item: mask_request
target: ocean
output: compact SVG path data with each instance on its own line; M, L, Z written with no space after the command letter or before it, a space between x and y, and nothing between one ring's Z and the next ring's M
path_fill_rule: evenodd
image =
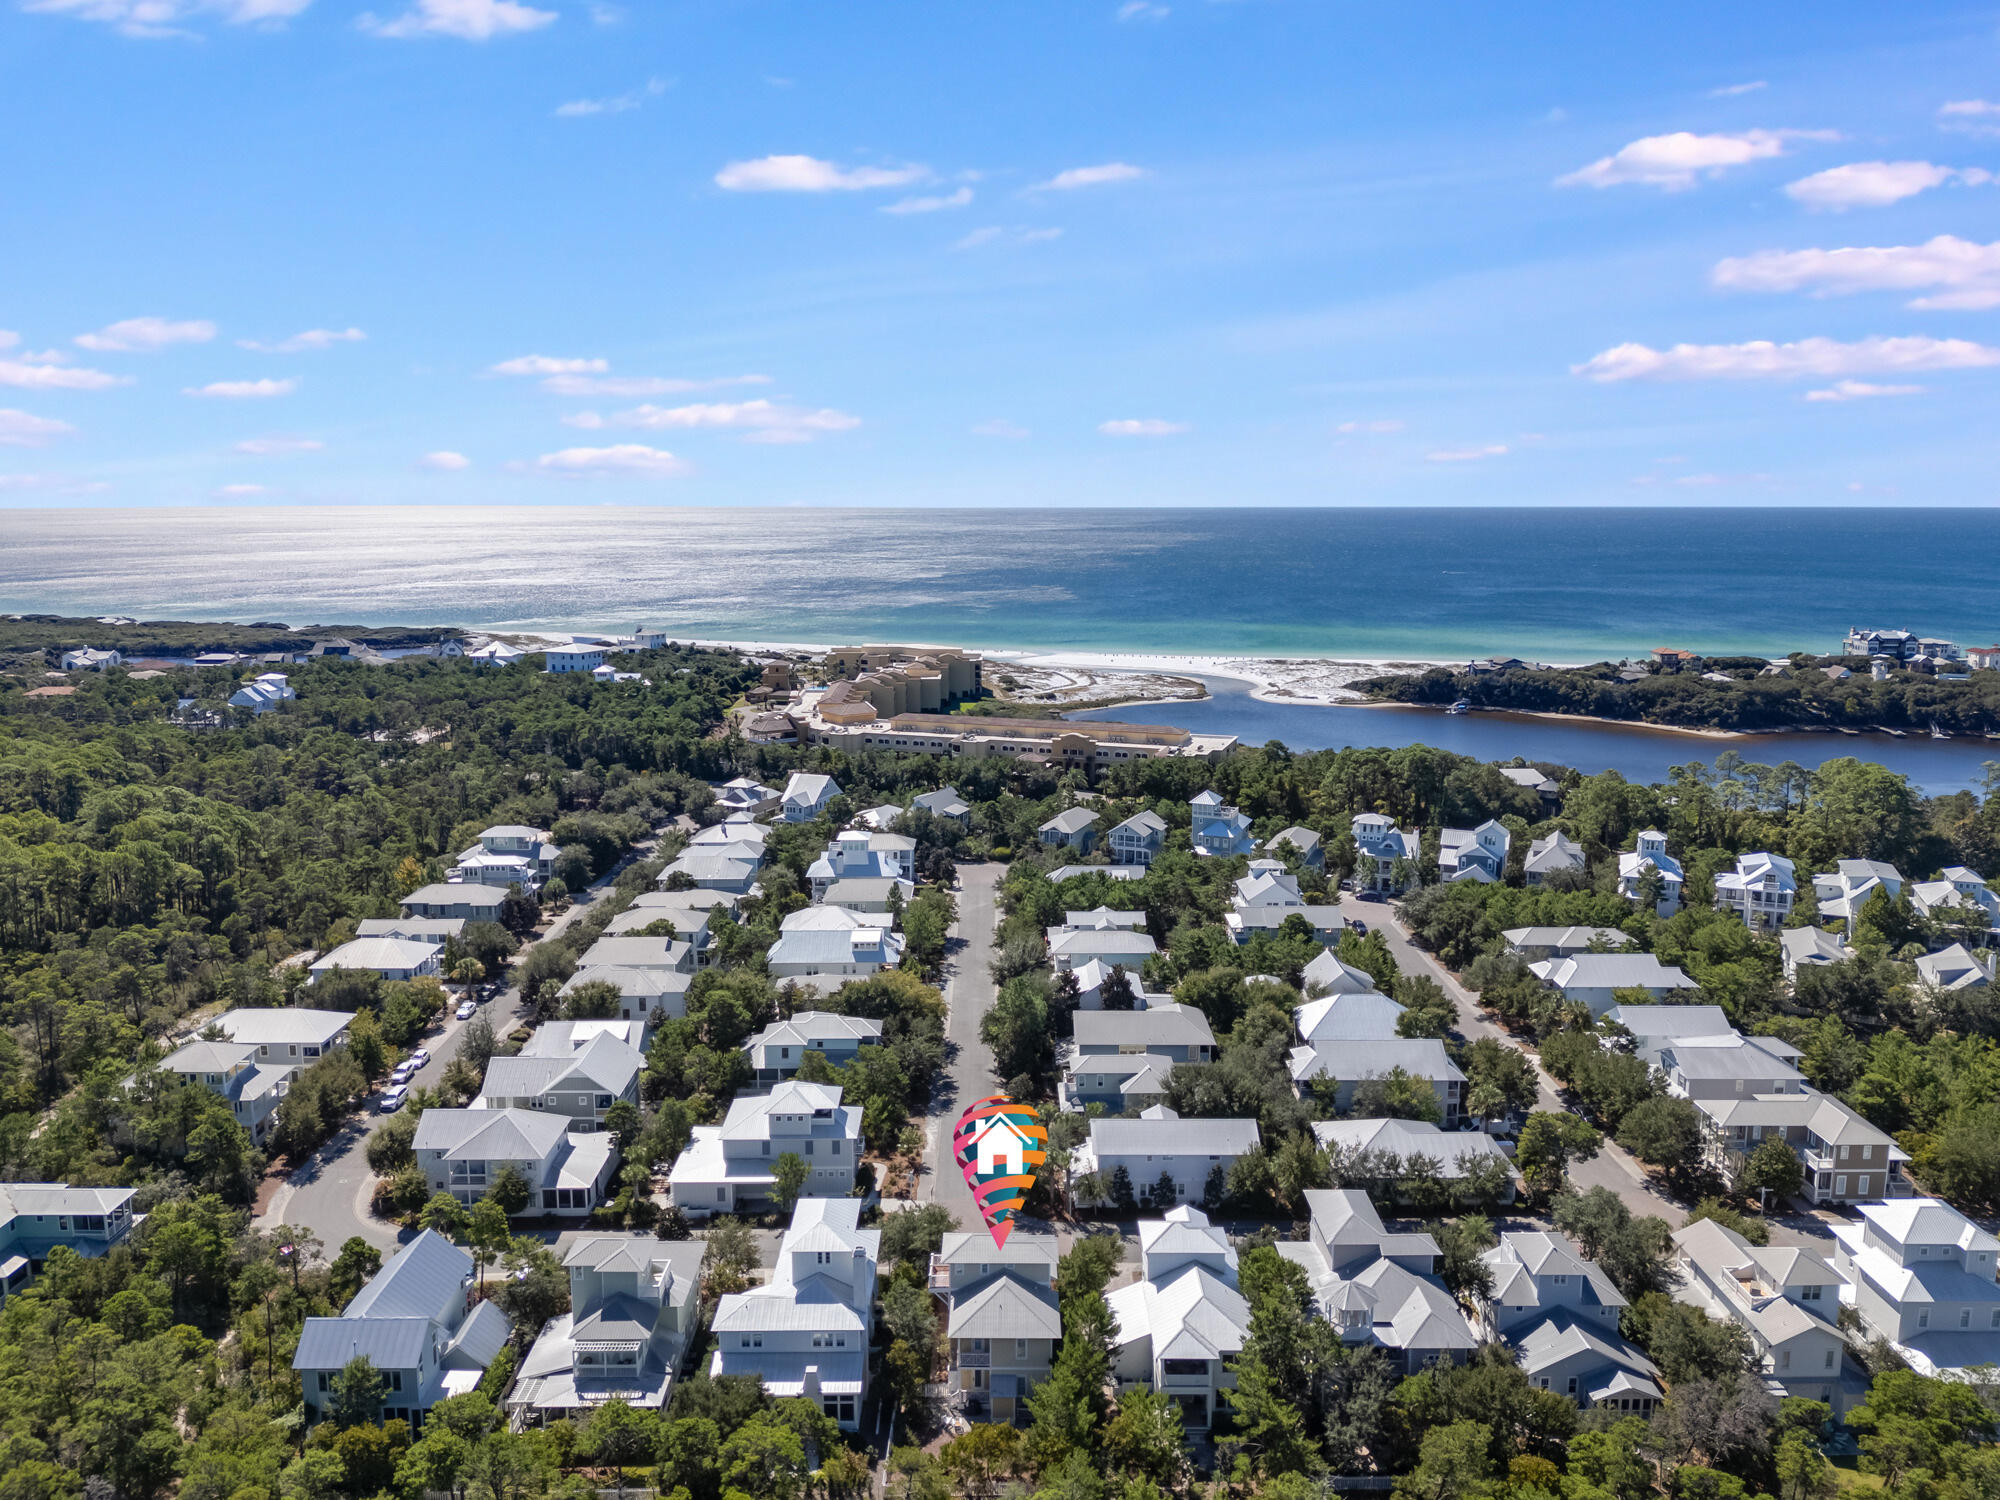
M1835 650L1849 625L1903 627L1976 645L2000 638L2000 603L1985 562L2000 552L2000 511L1713 509L728 510L612 507L426 507L0 510L0 612L352 624L450 624L520 630L627 631L642 622L682 637L800 642L903 640L986 648L1433 660L1500 654L1555 661L1596 660L1673 644L1711 654Z

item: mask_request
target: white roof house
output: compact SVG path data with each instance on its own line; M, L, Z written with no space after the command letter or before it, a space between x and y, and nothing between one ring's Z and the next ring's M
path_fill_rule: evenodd
M1056 814L1038 826L1038 839L1044 846L1074 848L1087 853L1095 841L1095 826L1100 820L1100 815L1087 807L1070 807Z
M1793 908L1798 887L1792 860L1766 851L1739 855L1734 870L1720 872L1714 877L1716 908L1735 911L1754 930L1768 930L1780 927Z
M1680 863L1667 853L1667 837L1656 830L1645 830L1636 835L1636 850L1619 855L1618 893L1629 901L1637 902L1641 900L1649 884L1657 882L1658 894L1656 906L1657 914L1663 917L1670 916L1679 909L1685 877Z
M1561 832L1557 831L1542 838L1531 841L1524 863L1524 881L1531 886L1540 885L1553 875L1584 871L1587 861L1584 849Z
M1172 1180L1176 1203L1202 1200L1211 1176L1219 1168L1225 1176L1230 1166L1262 1139L1256 1119L1183 1119L1163 1104L1146 1109L1139 1119L1092 1118L1089 1138L1075 1149L1072 1166L1072 1182L1094 1175L1103 1179L1108 1195L1094 1201L1108 1201L1109 1180L1122 1165L1136 1195L1151 1194L1163 1176Z
M1750 1336L1766 1387L1774 1394L1827 1402L1843 1417L1855 1394L1843 1377L1844 1341L1837 1325L1842 1277L1817 1254L1795 1247L1758 1247L1713 1220L1701 1219L1673 1232L1675 1267L1681 1278L1673 1293L1676 1299L1743 1327Z
M1207 1017L1197 1007L1172 1003L1133 1011L1078 1011L1073 1018L1073 1045L1078 1056L1142 1052L1156 1053L1178 1061L1201 1062L1213 1061L1217 1044Z
M1988 933L2000 931L2000 899L1977 873L1963 866L1954 866L1945 870L1940 879L1915 883L1911 888L1912 905L1918 913L1934 921L1950 921L1984 927Z
M226 700L230 706L244 708L259 714L275 709L284 702L296 699L297 693L289 684L286 673L268 672L260 674L243 685Z
M1914 963L1920 981L1930 989L1940 992L1954 992L1983 988L1991 984L1994 973L1990 960L1969 950L1961 943L1955 943L1946 949L1919 957Z
M1249 1335L1251 1309L1237 1287L1237 1256L1226 1236L1198 1209L1186 1205L1140 1225L1143 1280L1111 1291L1106 1298L1113 1318L1113 1376L1122 1389L1143 1385L1168 1394L1179 1406L1184 1426L1202 1431L1212 1423L1221 1391L1234 1388L1235 1377L1225 1366L1240 1353Z
M610 1035L602 1033L581 1046L560 1054L530 1053L490 1058L478 1099L478 1107L541 1110L567 1118L572 1129L588 1129L602 1124L606 1111L618 1100L638 1104L638 1082L645 1058L638 1049Z
M1441 880L1446 883L1468 880L1484 884L1494 883L1504 876L1511 843L1510 831L1496 820L1490 819L1473 829L1443 828L1440 832L1438 867Z
M442 946L428 941L396 937L360 937L334 949L309 966L314 981L327 977L336 970L374 972L385 980L398 981L439 974L441 966Z
M930 813L934 816L965 825L969 824L971 808L954 788L948 785L933 792L920 793L911 799L911 809Z
M1566 927L1532 926L1507 930L1501 935L1511 950L1526 957L1541 958L1558 958L1591 951L1613 951L1637 946L1633 939L1617 928L1576 926Z
M1304 966L1301 976L1302 990L1308 995L1364 994L1377 992L1377 982L1371 974L1343 962L1329 949L1318 954Z
M1880 861L1853 859L1837 861L1836 871L1814 875L1813 884L1820 914L1824 918L1845 920L1851 923L1869 899L1878 891L1884 891L1892 902L1901 895L1904 881L1896 866Z
M1398 1026L1405 1007L1385 996L1371 991L1366 993L1340 993L1305 1002L1294 1010L1301 1041L1314 1047L1349 1041L1394 1039L1399 1036Z
M1951 1376L1974 1366L2000 1363L2000 1286L1994 1277L2000 1260L2000 1240L1936 1198L1910 1198L1859 1206L1862 1223L1835 1225L1835 1268L1852 1283L1847 1296L1870 1332L1889 1341L1922 1374Z
M1168 826L1159 815L1148 809L1134 814L1113 826L1106 837L1111 857L1116 865L1148 867L1163 848Z
M778 1083L768 1094L736 1097L721 1125L694 1127L691 1141L671 1168L669 1179L672 1202L694 1217L732 1211L767 1200L776 1181L772 1170L778 1157L789 1153L804 1158L809 1169L802 1197L843 1197L851 1190L861 1157L861 1107L842 1104L842 1088L793 1080Z
M123 664L122 654L114 649L99 649L83 647L61 653L60 665L63 670L83 670L100 671Z
M1287 1061L1295 1089L1303 1096L1309 1092L1330 1098L1335 1110L1344 1114L1353 1107L1356 1089L1366 1081L1384 1078L1398 1070L1411 1077L1431 1083L1438 1105L1440 1120L1448 1128L1455 1125L1462 1110L1465 1075L1450 1058L1440 1039L1341 1039L1293 1048Z
M816 1051L837 1067L851 1061L862 1047L879 1044L883 1028L879 1021L818 1011L804 1011L766 1026L743 1044L757 1082L773 1084L797 1072L807 1051Z
M1489 1162L1497 1162L1512 1178L1511 1164L1497 1141L1482 1130L1443 1130L1428 1121L1376 1118L1317 1121L1312 1128L1315 1138L1327 1150L1394 1158L1404 1164L1419 1156L1436 1164L1441 1178L1447 1183L1460 1180ZM1511 1185L1501 1197L1512 1198Z
M461 919L468 922L497 922L507 892L499 888L472 883L434 883L419 888L404 896L399 903L408 916L441 919Z
M1615 995L1618 990L1642 989L1658 999L1679 990L1694 990L1695 982L1677 967L1663 965L1652 953L1583 953L1531 963L1529 971L1552 988L1561 991L1566 999L1588 1003L1594 1015L1602 1015L1616 1003Z
M901 936L881 926L874 927L801 929L783 931L765 955L769 972L773 979L812 982L813 989L830 990L851 979L865 978L900 962L905 947Z
M1847 961L1855 956L1854 951L1831 933L1816 926L1784 929L1779 935L1783 967L1787 980L1795 982L1800 968L1823 967Z
M841 879L891 878L906 881L914 880L915 839L904 835L851 829L839 833L809 868L807 874L815 901L822 899L830 886Z
M1399 862L1413 865L1421 855L1421 837L1417 831L1398 829L1388 817L1374 812L1355 816L1351 821L1350 832L1356 843L1359 859L1355 878L1357 889L1370 889L1386 892L1399 889L1394 870Z
M809 1398L845 1430L856 1431L866 1388L881 1230L859 1228L859 1199L805 1197L797 1202L768 1283L720 1298L713 1320L714 1350L708 1372L712 1379L738 1374L756 1377L771 1398Z
M1078 967L1093 960L1124 967L1135 974L1142 969L1145 961L1157 952L1157 945L1147 932L1121 929L1094 928L1053 932L1049 938L1049 954L1051 965L1058 973Z
M728 812L754 815L777 810L782 801L783 792L762 784L749 777L737 777L715 789L716 804Z
M618 1156L614 1137L605 1133L570 1135L565 1117L511 1107L498 1109L431 1108L419 1118L413 1146L417 1164L424 1169L433 1192L446 1192L468 1207L483 1197L504 1167L512 1165L526 1178L532 1194L521 1214L583 1216L602 1203Z
M832 776L814 773L794 772L789 778L781 799L781 816L785 822L808 822L818 817L828 803L842 791Z

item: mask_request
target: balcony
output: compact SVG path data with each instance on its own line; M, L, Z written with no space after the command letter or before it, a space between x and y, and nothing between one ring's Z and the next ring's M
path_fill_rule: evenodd
M971 1370L975 1369L982 1370L991 1368L991 1352L981 1352L961 1351L953 1357L956 1368Z

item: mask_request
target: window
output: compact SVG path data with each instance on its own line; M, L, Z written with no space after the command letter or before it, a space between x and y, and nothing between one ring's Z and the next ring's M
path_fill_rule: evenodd
M1779 1369L1789 1369L1791 1364L1792 1352L1788 1349L1780 1351Z
M308 1045L303 1050L303 1055L308 1058L316 1058L321 1055L321 1050L318 1046Z
M1825 1288L1821 1285L1811 1285L1802 1288L1799 1295L1801 1301L1813 1302L1822 1300Z
M608 1094L600 1094L595 1097L595 1107L598 1109L608 1109L612 1102L612 1096Z
M1574 1376L1568 1378L1567 1385L1567 1394L1573 1396L1577 1393L1578 1385L1578 1378Z
M1824 1366L1827 1369L1834 1369L1836 1358L1836 1351L1829 1349L1825 1353Z
M1028 1341L1024 1339L1015 1339L1015 1359L1018 1361L1027 1359L1028 1349Z
M974 1338L968 1341L970 1352L977 1354L990 1353L990 1340L986 1338Z
M1927 1310L1919 1312L1917 1323L1918 1329L1928 1329L1930 1321L1930 1315Z
M810 1137L803 1142L803 1155L809 1157L813 1156L815 1143Z
M841 1155L841 1142L837 1140L828 1143L829 1145L829 1154L836 1156Z
M317 1390L323 1394L330 1389L330 1379L329 1372L321 1371L316 1373Z
M389 1390L399 1393L403 1388L401 1371L389 1371L388 1376Z
M1970 1308L1961 1309L1959 1324L1960 1329L1968 1329L1970 1325L1971 1313Z
M771 1143L768 1139L760 1143L761 1154L768 1157L771 1153Z

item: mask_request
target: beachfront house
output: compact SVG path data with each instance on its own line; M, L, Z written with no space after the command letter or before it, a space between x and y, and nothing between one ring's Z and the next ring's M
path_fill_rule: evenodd
M1685 875L1678 861L1668 854L1666 836L1656 830L1645 830L1636 835L1635 850L1619 855L1618 893L1627 900L1642 906L1650 903L1658 916L1668 919L1680 909Z
M579 643L553 644L544 649L546 674L590 674L605 664L606 650L602 645Z

